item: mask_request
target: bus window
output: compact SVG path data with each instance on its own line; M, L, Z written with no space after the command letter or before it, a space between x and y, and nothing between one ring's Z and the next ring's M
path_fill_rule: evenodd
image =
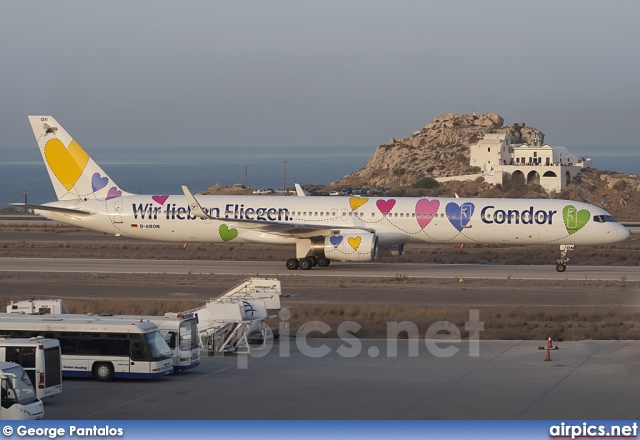
M133 338L131 346L131 360L138 361L149 360L150 358L148 347L144 340L143 340L141 335L133 335Z
M161 333L170 349L175 349L176 345L176 332L172 331L166 331L160 330L160 334Z
M166 359L172 357L172 353L165 341L162 337L158 331L152 333L148 333L143 335L144 341L146 342L147 350L151 350L150 351L151 356L155 359Z
M193 349L198 348L199 344L198 340L197 323L195 319L191 319L181 323L179 328L180 336L180 350L189 350Z
M5 379L1 380L2 405L4 408L8 408L17 403L24 405L34 402L37 399L34 388L26 372L21 367L17 366L14 368L5 370L5 372L16 374L16 387L14 389L10 381Z

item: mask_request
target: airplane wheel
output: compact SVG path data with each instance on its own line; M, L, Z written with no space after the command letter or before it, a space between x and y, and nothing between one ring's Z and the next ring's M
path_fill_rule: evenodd
M302 270L309 270L311 269L313 265L312 261L308 258L301 258L299 261L299 268Z
M318 264L318 258L315 256L310 256L305 258L309 259L312 263L312 266L317 266Z
M318 257L317 260L317 265L320 267L328 267L330 263L330 259L328 259L324 257Z
M297 259L293 258L287 260L286 265L287 269L292 270L297 270L299 267L299 263Z
M566 270L566 266L567 265L558 263L556 266L556 270L559 272L564 272Z

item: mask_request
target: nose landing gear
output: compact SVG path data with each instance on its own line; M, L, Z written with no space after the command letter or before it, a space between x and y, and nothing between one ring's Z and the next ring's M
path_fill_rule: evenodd
M560 245L560 250L561 252L560 259L557 260L556 269L559 272L564 272L566 269L566 265L570 260L568 257L568 252L575 250L575 245Z

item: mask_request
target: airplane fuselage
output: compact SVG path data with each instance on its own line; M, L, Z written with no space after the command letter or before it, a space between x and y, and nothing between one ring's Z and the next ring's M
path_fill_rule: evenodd
M614 243L628 238L629 231L603 210L593 205L563 200L533 199L486 199L381 197L308 197L297 187L297 196L239 196L193 195L186 186L181 187L184 195L134 195L120 188L53 117L32 115L29 120L58 200L44 205L18 204L48 218L90 229L122 236L161 241L180 242L295 244L295 257L286 261L289 270L328 267L331 261L370 261L383 255L403 255L406 243L559 244L561 254L555 269L565 271L568 253L574 246Z
M605 211L592 205L573 201L540 199L493 199L334 197L236 196L197 196L198 201L206 213L213 218L200 218L193 214L185 196L146 196L142 195L83 201L60 201L46 204L94 212L91 216L83 217L43 210L38 213L49 218L99 231L137 238L179 242L244 243L293 244L300 234L271 233L267 228L260 228L260 222L323 227L328 235L354 230L376 234L379 245L399 243L454 243L559 244L585 245L614 243L625 239L628 235L626 228L614 221L596 221L601 217L610 217Z

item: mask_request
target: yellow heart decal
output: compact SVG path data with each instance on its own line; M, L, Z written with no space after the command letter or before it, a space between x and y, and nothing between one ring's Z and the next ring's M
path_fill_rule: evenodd
M354 237L350 237L349 236L348 241L351 247L355 250L357 250L360 245L362 240L361 236L358 236Z
M80 177L89 159L88 155L79 144L72 140L67 149L59 139L55 138L48 141L45 146L44 151L47 164L63 186L68 190L73 187Z
M349 200L352 210L355 210L367 203L369 199L367 198L353 197Z

